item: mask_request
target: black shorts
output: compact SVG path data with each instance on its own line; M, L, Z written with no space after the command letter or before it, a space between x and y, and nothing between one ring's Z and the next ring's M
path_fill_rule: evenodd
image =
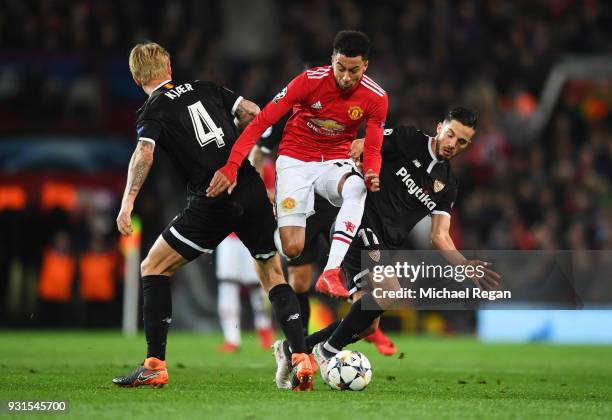
M323 241L325 244L325 249L328 253L330 244L330 231L339 210L339 209L331 204L325 199L315 193L315 202L314 206L315 214L309 217L306 222L305 241L304 248L301 255L286 262L288 266L299 266L313 263L318 260L319 252L322 249L320 245Z
M346 280L346 288L351 295L360 290L369 290L370 286L370 274L375 265L384 264L386 263L380 260L383 258L382 247L379 235L375 231L366 224L362 223L357 232L342 263L342 267ZM364 257L362 262L362 252L365 252Z
M272 205L268 198L264 184L260 177L255 175L242 180L236 187L231 195L224 194L217 198L212 199L202 195L189 195L185 209L174 218L162 233L163 237L169 245L187 260L193 260L203 253L212 253L219 243L234 231L254 258L264 260L273 256L276 252L273 237L276 226Z

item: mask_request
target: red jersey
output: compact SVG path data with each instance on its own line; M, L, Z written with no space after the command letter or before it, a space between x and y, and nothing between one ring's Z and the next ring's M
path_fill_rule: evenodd
M285 126L278 154L304 161L324 161L336 159L347 159L352 142L356 137L359 126L365 121L366 126L363 169L365 174L370 168L378 175L381 163L380 150L382 144L384 124L388 107L388 98L386 92L370 78L366 75L350 89L342 90L337 86L331 65L308 70L296 77L278 94L263 109L238 138L232 149L228 162L238 167L262 133L293 108L293 113Z

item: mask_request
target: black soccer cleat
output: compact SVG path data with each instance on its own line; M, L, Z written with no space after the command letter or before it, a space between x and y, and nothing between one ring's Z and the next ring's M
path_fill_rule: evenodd
M122 387L128 387L149 386L155 388L160 388L168 383L168 374L165 362L153 357L145 359L144 363L137 367L134 371L127 375L115 377L112 381L115 384Z

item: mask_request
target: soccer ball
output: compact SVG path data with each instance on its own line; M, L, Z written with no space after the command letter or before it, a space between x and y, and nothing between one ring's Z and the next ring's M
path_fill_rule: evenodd
M372 375L371 364L365 355L355 351L345 350L338 353L329 361L327 369L328 379L328 385L335 390L342 390L361 391L365 389L371 381Z

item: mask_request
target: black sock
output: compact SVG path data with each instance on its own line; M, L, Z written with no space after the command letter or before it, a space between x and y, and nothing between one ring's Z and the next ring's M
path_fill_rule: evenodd
M310 314L309 291L304 293L296 293L297 298L300 306L300 313L304 334L304 335L308 335L308 326Z
M269 293L269 298L277 321L289 343L291 348L294 353L306 353L306 346L304 342L304 337L302 323L300 316L300 306L295 293L291 287L286 284L280 284L272 288Z
M362 307L374 308L378 307L371 293L364 295L361 299L353 304L348 313L333 333L327 342L332 347L337 350L341 350L350 343L355 341L354 337L362 332L370 326L374 320L384 312L382 309L376 310L363 310Z
M165 361L165 355L168 329L171 321L172 311L172 306L170 282L170 277L159 275L142 276L143 296L143 312L144 326L147 343L147 358L154 357Z
M318 343L326 341L334 332L341 322L340 320L339 320L332 323L326 327L320 330L309 335L305 338L306 348L311 352L313 347Z

